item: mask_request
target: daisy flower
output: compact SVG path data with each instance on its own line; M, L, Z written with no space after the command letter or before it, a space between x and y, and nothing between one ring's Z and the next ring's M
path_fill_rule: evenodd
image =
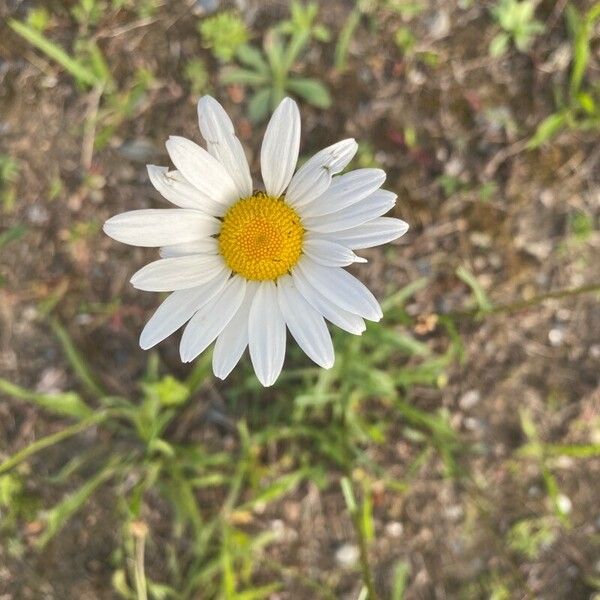
M224 379L235 367L247 347L257 377L264 386L273 385L282 370L286 345L286 327L304 352L321 367L330 368L334 362L334 351L326 320L351 333L360 335L365 329L364 319L378 321L383 313L373 294L344 268L356 262L366 262L353 251L380 245L402 236L409 226L399 219L383 217L395 204L396 194L380 189L386 177L381 169L363 168L339 175L358 151L355 139L345 139L316 153L296 171L300 141L300 115L296 102L286 97L272 115L263 139L260 158L264 192L254 188L248 163L231 121L218 101L207 95L198 104L199 127L207 145L206 150L188 139L172 135L165 145L175 168L148 165L149 179L160 194L178 208L135 210L114 216L104 223L104 232L117 241L141 247L160 247L160 258L134 273L130 283L141 291L170 292L141 332L140 347L148 350L186 324L180 344L181 360L191 362L214 341L213 370L216 376Z

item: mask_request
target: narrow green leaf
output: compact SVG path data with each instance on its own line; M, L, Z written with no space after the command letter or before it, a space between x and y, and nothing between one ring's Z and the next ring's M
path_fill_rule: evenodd
M347 508L351 515L355 515L358 509L357 504L352 485L348 477L342 477L340 484L342 492Z
M456 275L470 287L475 297L476 302L480 310L485 312L490 310L492 308L492 304L489 300L485 291L474 275L463 266L459 266L456 271Z
M51 318L50 324L62 347L68 361L77 376L88 392L94 396L99 398L106 395L105 391L102 388L96 381L84 358L74 345L66 329L60 323L56 318Z
M80 62L70 56L59 46L45 37L43 33L17 20L9 19L9 26L18 34L60 65L67 71L80 83L92 87L99 85L102 83L93 72Z
M0 474L1 474L11 469L31 456L66 439L81 432L90 427L99 423L107 418L108 412L98 412L89 418L41 439L37 440L13 455L0 464Z
M221 77L221 82L226 85L233 84L256 86L260 86L266 84L268 80L267 76L261 73L241 68L232 68L224 71Z
M399 561L395 566L394 571L392 593L392 600L403 600L408 583L408 579L410 572L410 564L405 561Z
M22 225L16 225L1 233L0 234L0 248L21 238L28 230L26 226Z
M292 92L304 98L310 104L319 108L330 108L332 101L328 89L320 82L316 80L307 78L294 78L287 81L287 89Z
M360 21L361 15L359 10L355 8L349 15L341 30L335 47L334 60L334 65L337 70L341 71L345 70L347 66L349 47L355 31Z
M559 112L551 115L545 119L539 124L535 133L526 146L529 149L534 149L538 147L555 136L558 132L566 126L567 120L567 112Z
M94 491L103 483L114 475L115 468L113 464L108 464L98 473L92 478L85 483L78 489L48 511L45 516L46 526L44 531L37 542L38 548L43 548L64 526L71 517L79 510Z
M248 107L248 113L251 120L256 123L262 121L267 115L270 107L271 89L269 88L264 88L255 92L251 98Z
M92 410L85 403L75 392L69 392L48 394L31 391L16 385L0 377L0 392L8 395L15 399L29 402L60 416L68 416L80 419L87 418L92 415Z
M244 44L237 49L236 55L239 61L246 66L251 68L254 72L268 76L270 71L269 66L260 50L255 47L248 44Z

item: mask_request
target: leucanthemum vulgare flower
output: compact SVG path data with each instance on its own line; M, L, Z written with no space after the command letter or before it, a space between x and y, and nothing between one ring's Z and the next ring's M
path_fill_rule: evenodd
M156 189L177 208L137 210L115 215L104 224L104 232L117 241L143 247L160 247L161 259L147 265L134 274L130 282L139 290L171 293L158 308L141 333L140 346L148 350L186 324L179 349L183 362L192 361L216 339L213 355L214 375L224 379L239 361L247 346L256 375L264 386L272 385L280 374L284 360L287 328L305 353L322 368L332 367L335 353L325 319L350 333L361 334L365 328L364 319L378 321L383 313L372 292L343 268L357 262L366 262L353 251L383 244L404 234L409 226L400 219L381 217L395 205L396 194L381 189L386 174L380 169L362 168L338 176L357 152L355 139L346 139L319 151L296 171L300 140L300 116L296 103L288 97L281 102L268 124L262 144L260 160L265 192L254 189L247 159L230 120L220 103L206 95L198 102L199 128L207 144L207 151L184 137L171 136L165 145L176 170L148 165L149 178Z

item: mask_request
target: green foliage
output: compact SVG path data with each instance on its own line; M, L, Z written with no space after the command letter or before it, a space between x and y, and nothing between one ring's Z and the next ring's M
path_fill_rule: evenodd
M10 214L14 209L16 198L16 184L19 172L19 164L15 159L8 155L4 154L0 154L0 203L2 212Z
M394 35L394 41L397 47L405 54L411 54L412 51L416 43L416 38L414 34L410 28L405 26L400 26L396 31Z
M573 55L567 92L558 94L557 111L550 115L539 124L535 133L527 144L529 149L536 148L555 137L559 132L567 128L584 131L600 129L600 86L592 79L591 75L586 78L589 66L591 40L596 24L600 19L600 3L596 3L583 15L572 5L568 4L565 11L568 30L570 35Z
M244 66L231 68L222 74L221 81L226 84L237 84L252 87L254 91L248 106L250 118L257 122L263 120L271 109L275 108L287 93L300 97L317 108L328 108L331 104L331 98L328 90L322 83L314 79L298 76L292 73L299 56L312 38L325 39L328 35L324 29L314 22L318 11L317 3L310 3L305 6L298 2L292 2L292 18L269 31L264 39L263 52L250 45L241 45L237 51L237 59Z
M72 15L78 23L86 29L93 26L97 25L102 17L106 9L106 6L98 0L80 0L71 10Z
M42 32L49 26L50 22L50 15L47 9L43 7L37 7L33 8L28 12L26 22L29 27L40 32Z
M225 11L218 14L203 19L198 25L198 30L202 38L204 46L210 49L215 57L226 62L232 60L240 46L248 42L249 34L245 24L239 15L232 11Z
M351 42L354 34L360 22L361 14L360 10L356 9L349 13L349 15L345 23L340 32L336 45L334 62L335 68L341 71L345 70L347 67L349 48Z
M537 0L499 0L491 9L493 17L501 28L502 32L495 36L490 45L490 54L497 57L505 53L512 41L517 49L521 52L526 52L533 43L536 36L544 30L543 24L535 19L534 15L537 4Z
M594 230L594 224L593 220L589 215L582 211L577 211L569 216L569 229L571 233L576 239L578 241L587 241Z
M508 534L508 544L511 549L523 555L530 560L534 560L538 558L541 552L552 544L556 537L556 533L553 524L552 520L546 517L540 517L542 518L526 519L519 521L512 526Z
M276 392L267 407L257 402L256 380L250 370L242 370L224 392L232 414L240 410L246 419L228 424L236 436L236 449L226 451L195 441L188 445L171 438L171 431L183 425L194 394L210 377L211 354L201 356L187 382L161 373L157 354L150 354L147 369L132 398L107 394L64 328L56 319L50 322L81 390L42 395L0 380L1 393L70 420L74 423L30 444L0 464L0 475L8 477L3 496L9 503L19 492L14 470L47 450L95 426L104 432L47 479L53 487L76 479L79 483L56 504L37 515L44 528L36 543L42 547L55 537L99 488L118 497L120 519L124 522L124 549L115 565L113 584L120 597L133 598L144 590L155 597L192 599L200 593L207 598L267 598L282 586L279 580L257 586L253 573L263 564L272 569L263 552L274 539L274 533L249 534L244 527L257 511L288 496L307 480L322 488L331 484L325 473L341 469L339 482L361 544L364 573L368 572L367 546L375 539L374 510L374 481L380 482L393 493L403 490L423 459L419 457L407 470L407 480L397 480L383 471L363 449L365 443L383 446L399 435L427 452L439 452L449 478L459 474L455 456L463 449L445 414L427 412L405 399L413 385L443 385L445 368L460 354L459 342L451 341L446 354L439 355L410 334L404 303L427 283L421 279L383 302L388 318L385 324L371 324L361 338L334 335L339 358L330 371L313 368L290 369L282 374L280 392ZM144 574L144 538L149 534L144 519L146 494L160 494L171 505L173 545L164 549L173 556L167 582L156 582ZM334 592L302 575L286 571L286 578L320 592L316 597L335 598ZM199 500L205 489L221 500L207 506ZM406 576L399 565L394 589L402 590ZM266 463L265 451L279 447L282 452ZM301 354L294 348L289 358L297 361ZM186 539L185 551L177 546L180 539ZM390 419L381 419L382 409Z
M206 93L209 83L209 74L204 61L200 58L193 58L186 63L184 70L184 76L190 83L192 92L196 97Z
M32 26L10 18L8 25L18 34L49 57L55 61L74 77L78 84L83 87L92 87L101 86L107 82L102 79L102 74L94 70L94 65L83 57L76 58L71 56L61 47L47 38L42 32Z
M488 298L486 293L476 277L464 266L459 266L456 271L456 275L471 288L479 310L483 313L488 312L494 307Z

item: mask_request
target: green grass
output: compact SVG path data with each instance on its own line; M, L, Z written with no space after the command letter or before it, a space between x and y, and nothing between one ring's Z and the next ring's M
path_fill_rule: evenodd
M163 370L156 354L150 354L145 375L133 385L131 398L104 391L99 374L94 373L56 318L49 320L79 388L59 394L35 393L0 379L1 392L19 402L32 404L51 415L70 420L57 431L21 449L0 465L3 476L16 476L19 466L27 462L35 472L40 451L61 453L61 443L94 426L104 431L60 472L48 473L48 485L65 488L66 494L58 504L44 507L39 516L45 527L36 541L39 548L49 543L101 488L113 498L118 510L114 518L120 521L124 547L130 548L114 565L114 586L123 597L156 597L193 598L201 591L205 598L265 598L282 584L276 575L268 584L255 585L255 574L272 572L267 552L273 535L259 530L249 532L243 524L253 521L254 510L275 504L310 480L323 490L340 484L361 551L360 567L366 591L374 587L368 548L376 534L373 518L373 484L378 480L395 495L408 486L413 470L407 465L407 480L393 478L364 450L368 447L383 447L403 429L419 455L428 448L442 456L448 477L460 476L457 460L462 444L443 414L424 412L406 399L414 385L437 386L445 369L457 358L459 349L450 339L445 354L437 354L410 335L404 304L425 283L421 281L384 302L390 318L380 324L372 324L362 337L335 335L338 360L330 372L304 365L299 351L289 351L288 367L266 401L247 363L221 391L237 443L233 451L172 439L170 432L212 381L209 354L200 358L187 380L181 382ZM171 507L172 558L164 580L158 581L144 571L142 538L153 538L144 519L147 500L158 493ZM335 598L335 592L320 583L300 578L302 586L313 586L320 598ZM222 499L208 507L200 499L208 491ZM403 570L396 573L396 589L403 588ZM186 550L179 548L183 538L193 541ZM75 489L68 482L77 480L82 482ZM135 481L123 493L125 481ZM265 461L267 450L273 459Z

